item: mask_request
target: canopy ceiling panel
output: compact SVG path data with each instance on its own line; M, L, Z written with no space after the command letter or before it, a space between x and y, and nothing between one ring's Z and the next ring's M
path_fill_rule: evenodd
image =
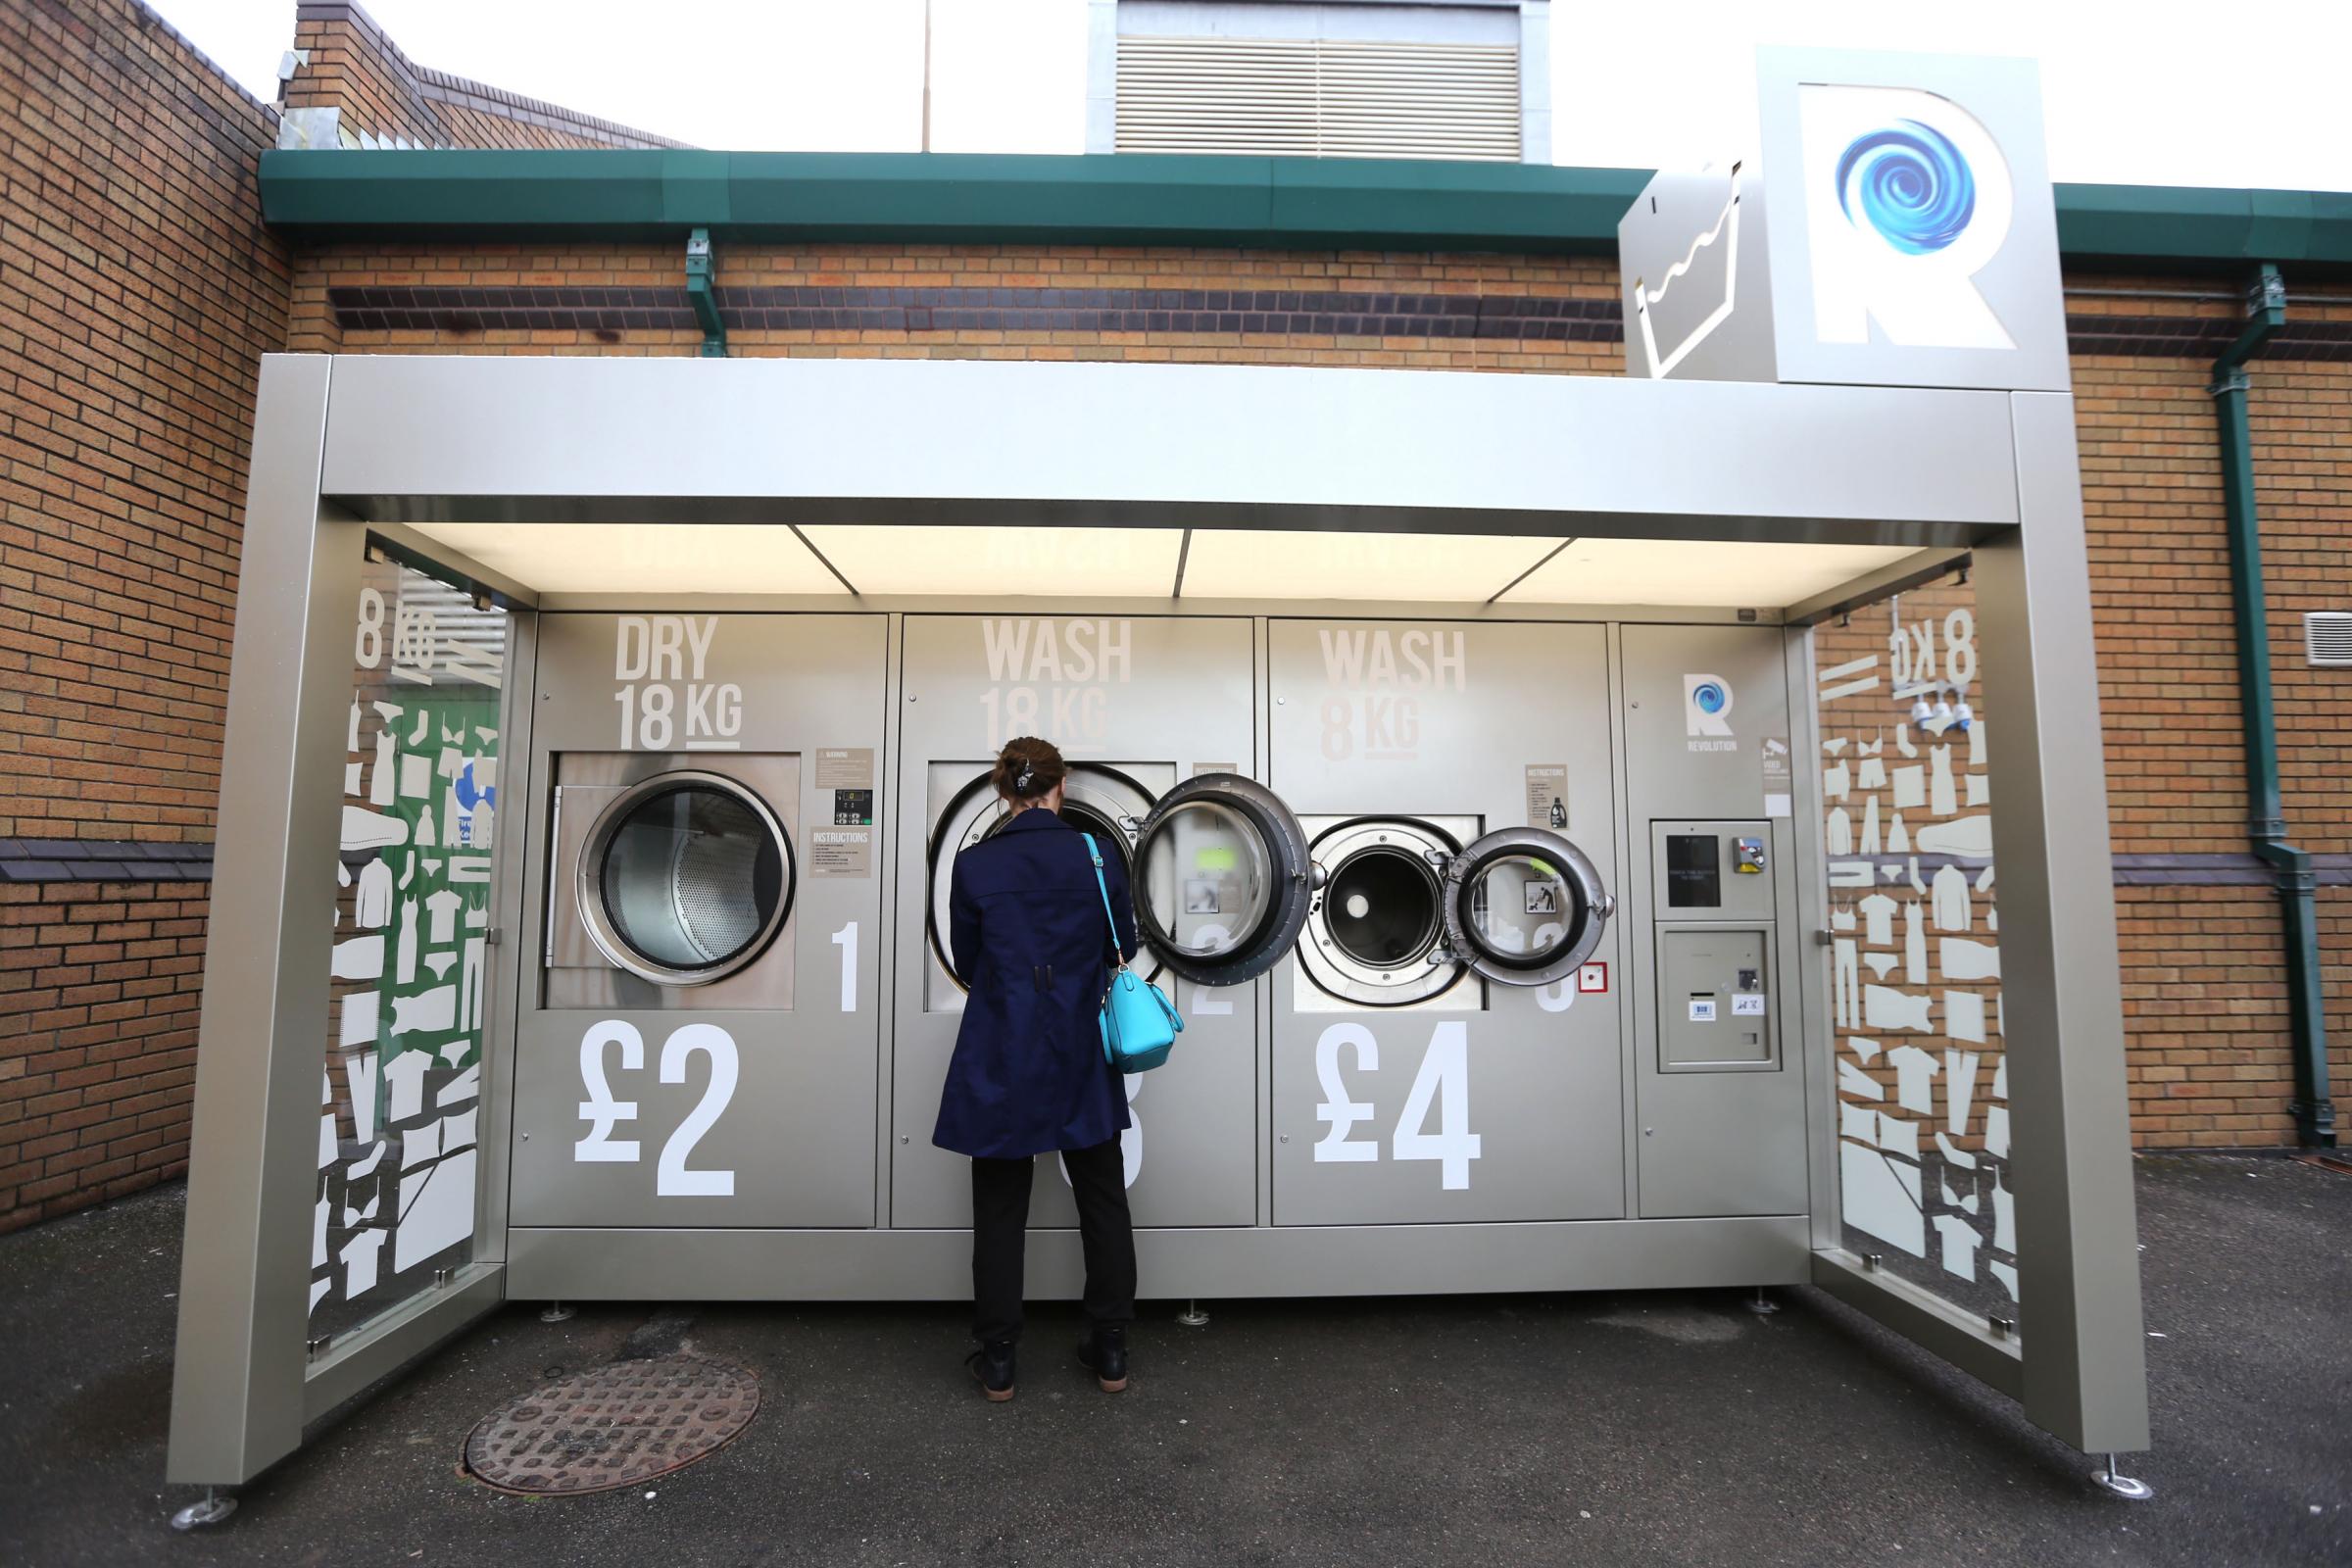
M416 531L540 593L753 594L848 594L849 590L788 526L702 524L634 525L470 523L423 523Z
M1354 532L1198 529L1193 534L1182 590L1187 599L1484 601L1542 560L1560 541L1537 537Z
M1181 530L1138 528L893 525L822 525L806 528L807 539L863 595L934 595L1165 597L1174 585L1183 536Z
M1914 554L1901 546L1775 544L1578 538L1502 595L1502 603L1628 604L1784 609Z

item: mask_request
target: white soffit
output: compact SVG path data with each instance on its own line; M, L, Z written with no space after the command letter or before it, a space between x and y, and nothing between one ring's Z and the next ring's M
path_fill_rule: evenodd
M1915 553L1912 546L1891 546L1709 542L1577 538L1505 594L1501 602L1777 609L1792 605Z
M416 530L542 594L582 593L847 595L847 591L787 526L704 524L418 523Z
M1186 599L1485 601L1559 544L1557 537L1413 534L1409 533L1198 529L1193 533L1182 589Z
M815 525L804 529L808 539L861 594L1141 597L1166 597L1174 585L1183 532L1175 528L876 525Z

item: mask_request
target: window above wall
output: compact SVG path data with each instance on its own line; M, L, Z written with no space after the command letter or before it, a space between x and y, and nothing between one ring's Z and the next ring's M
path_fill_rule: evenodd
M1498 0L1411 5L1382 0L1321 5L1293 0L1097 0L1090 69L1090 152L1548 162L1547 4Z

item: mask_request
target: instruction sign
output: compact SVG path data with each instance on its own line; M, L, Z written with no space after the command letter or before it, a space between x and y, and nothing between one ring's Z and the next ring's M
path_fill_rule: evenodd
M871 748L819 748L814 757L814 780L826 820L809 833L809 875L816 877L865 877L871 875L874 811L875 751Z
M1563 763L1530 763L1525 767L1526 819L1529 826L1556 831L1564 831L1568 824L1567 796L1567 766Z

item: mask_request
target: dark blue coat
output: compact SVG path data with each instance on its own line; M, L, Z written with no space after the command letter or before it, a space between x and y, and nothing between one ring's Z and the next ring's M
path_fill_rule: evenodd
M976 1157L1018 1157L1100 1145L1130 1124L1123 1083L1105 1059L1098 1021L1112 963L1111 926L1083 838L1051 810L1033 807L1014 815L998 833L957 855L952 872L950 943L959 978L969 989L934 1135L936 1146ZM1121 954L1132 957L1138 946L1129 889L1117 852L1099 841Z

